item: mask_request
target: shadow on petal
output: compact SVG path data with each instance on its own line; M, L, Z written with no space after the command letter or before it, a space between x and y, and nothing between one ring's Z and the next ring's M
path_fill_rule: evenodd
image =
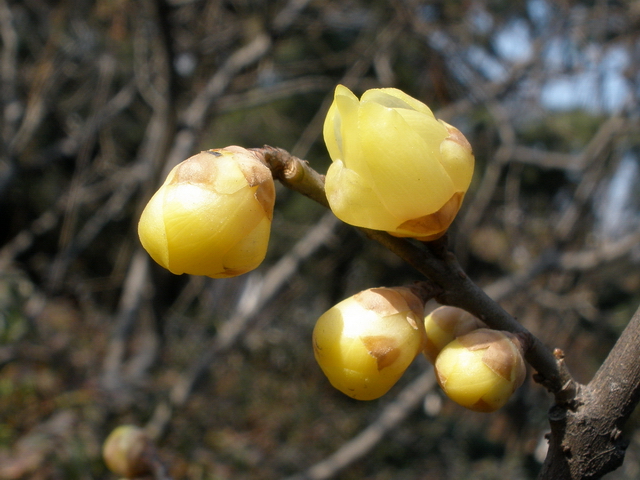
M443 235L452 223L460 208L464 197L464 192L456 192L437 212L406 221L399 225L395 231L389 233L394 236L399 237L410 237L422 241L430 241L435 240Z

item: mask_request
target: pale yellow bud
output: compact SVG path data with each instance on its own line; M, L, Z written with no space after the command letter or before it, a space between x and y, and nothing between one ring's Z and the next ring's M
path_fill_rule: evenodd
M334 101L329 110L324 125L324 139L333 162L327 171L325 189L331 209L342 221L356 226L386 231L395 236L416 238L420 240L433 240L444 234L457 214L470 183L474 168L474 158L469 143L458 129L436 119L430 109L424 104L399 90L391 88L366 90L360 100L347 88L339 84L335 91Z
M503 406L524 380L526 371L520 342L511 333L485 329L477 329L452 341L442 349L435 362L435 369L438 382L450 399L471 410L482 412L492 412Z
M437 308L425 317L425 328L427 339L426 345L424 351L425 355L433 364L442 349L448 344L456 338L477 329L486 327L486 325L476 317L458 307L442 306Z
M134 478L151 473L151 465L149 461L149 457L152 452L152 445L150 440L142 428L130 425L122 425L112 431L103 444L103 459L108 468L115 474L128 478Z
M177 165L169 174L164 183L151 199L142 213L138 228L139 236L143 246L155 261L175 274L185 273L220 278L236 276L256 268L264 260L268 244L275 197L275 186L270 170L251 151L235 146L202 152Z
M350 397L361 400L373 400L385 394L398 380L424 346L423 303L408 287L374 288L366 290L344 300L327 311L318 319L313 332L313 347L316 360L333 386Z

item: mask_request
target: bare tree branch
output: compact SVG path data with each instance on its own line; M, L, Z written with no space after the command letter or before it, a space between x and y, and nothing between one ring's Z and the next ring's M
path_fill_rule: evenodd
M623 427L640 399L640 313L638 309L591 382L579 390L572 406L555 405L551 410L549 416L551 427L549 451L539 478L544 479L597 479L622 465L628 442L622 434Z

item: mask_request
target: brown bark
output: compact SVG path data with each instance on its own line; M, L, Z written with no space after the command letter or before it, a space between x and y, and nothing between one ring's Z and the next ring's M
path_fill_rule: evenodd
M551 409L549 415L551 430L549 441L549 451L539 478L544 479L596 479L618 468L623 462L626 447L628 443L622 434L622 429L640 399L640 309L638 309L605 361L589 384L579 387L574 402L556 403Z

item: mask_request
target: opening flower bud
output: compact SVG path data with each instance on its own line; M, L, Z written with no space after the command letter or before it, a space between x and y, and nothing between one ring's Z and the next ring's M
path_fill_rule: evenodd
M502 407L524 380L526 372L522 348L518 339L510 333L486 329L482 328L459 337L444 347L436 359L435 366L437 381L450 399L471 410L482 412L492 412Z
M148 474L152 472L152 468L149 461L152 445L150 440L142 428L130 425L122 425L112 431L103 444L103 459L108 468L115 474L128 478L133 478Z
M425 355L433 364L442 349L448 344L456 338L479 328L486 328L486 325L476 317L462 309L456 307L446 306L442 306L437 308L425 317L425 329L427 337L426 345L424 351Z
M325 189L331 209L342 221L356 226L386 231L395 236L416 238L424 241L436 239L445 233L459 210L464 196L470 184L474 167L474 157L469 143L458 129L442 121L438 121L426 105L401 91L393 88L373 89L366 91L360 100L347 88L339 84L335 91L334 100L327 114L324 126L324 139L332 161L326 176Z
M372 400L384 395L397 381L422 349L426 339L422 320L424 304L408 287L374 288L363 291L342 301L327 311L318 319L313 332L313 347L316 360L333 386L350 397L361 400Z
M202 152L184 161L172 169L164 183L147 204L140 218L138 229L140 239L143 246L155 261L175 274L185 273L220 278L236 276L258 267L266 255L275 199L275 186L270 170L250 151L234 145L226 148Z

